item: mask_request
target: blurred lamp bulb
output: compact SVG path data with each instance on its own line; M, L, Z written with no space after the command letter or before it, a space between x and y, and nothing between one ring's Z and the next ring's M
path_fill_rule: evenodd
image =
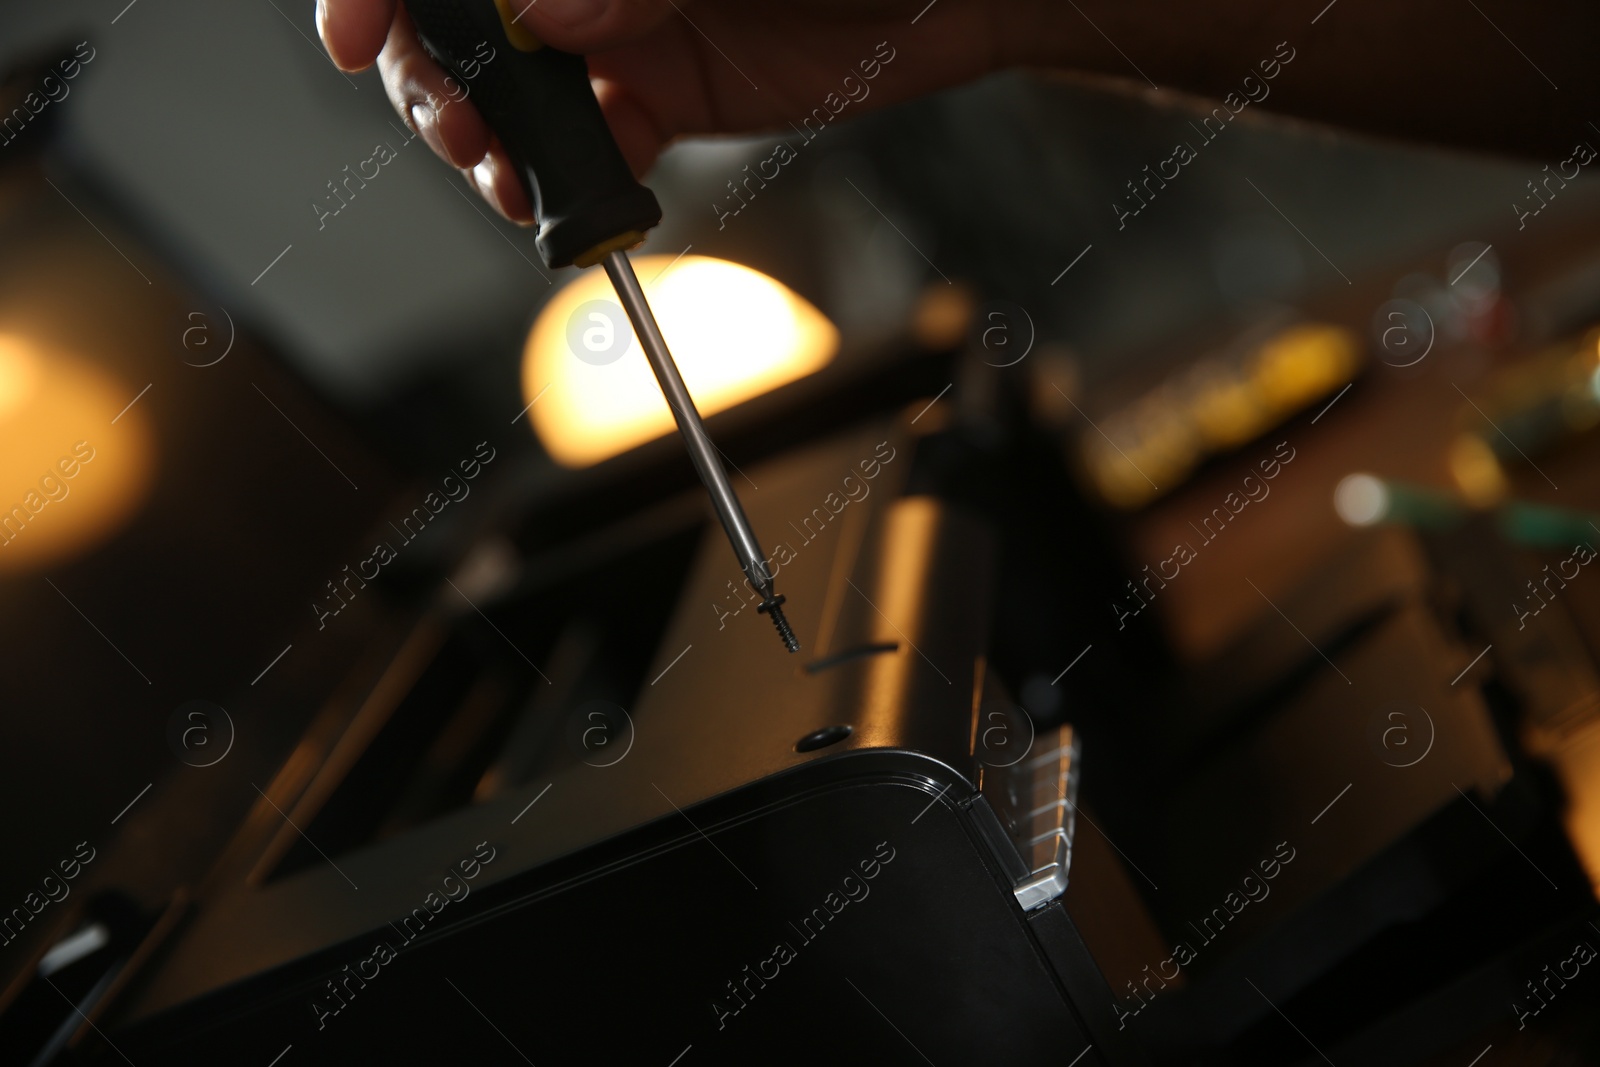
M707 417L815 372L835 358L839 331L815 307L777 280L745 266L709 256L636 256L634 266L669 347L701 414ZM557 462L570 468L587 467L674 431L675 423L629 323L602 271L587 271L552 297L536 319L524 350L523 385L530 420L542 444Z
M40 372L39 358L20 338L8 335L0 335L0 419L6 418L11 412L20 410L35 395Z
M141 390L106 371L101 362L83 359L21 334L0 334L0 573L36 569L83 553L114 535L139 510L154 476L154 435L147 418L150 407L130 404Z

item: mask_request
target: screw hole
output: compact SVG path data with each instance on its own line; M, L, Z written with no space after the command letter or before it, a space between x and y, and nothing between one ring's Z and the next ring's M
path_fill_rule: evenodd
M801 738L795 745L795 751L803 753L813 751L836 744L850 736L853 728L847 725L832 725L817 730Z

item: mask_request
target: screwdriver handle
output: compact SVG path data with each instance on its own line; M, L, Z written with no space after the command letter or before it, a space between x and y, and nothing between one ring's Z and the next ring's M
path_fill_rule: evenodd
M661 209L654 194L636 181L606 123L589 82L585 58L543 45L513 18L512 0L405 0L424 48L459 80L523 177L539 227L536 245L550 268L598 263L608 252L637 246L646 231L661 222ZM482 48L493 48L492 57L485 62Z

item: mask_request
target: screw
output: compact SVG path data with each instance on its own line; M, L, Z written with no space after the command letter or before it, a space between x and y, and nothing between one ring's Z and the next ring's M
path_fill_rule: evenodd
M782 594L767 598L758 607L758 612L769 613L781 638L790 653L799 652L800 645L780 606L786 601Z

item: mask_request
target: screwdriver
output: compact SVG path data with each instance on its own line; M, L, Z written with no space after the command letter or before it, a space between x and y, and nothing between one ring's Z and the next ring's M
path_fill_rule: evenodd
M470 97L507 152L527 188L538 224L536 244L549 268L603 264L645 354L743 572L761 599L758 612L769 614L790 653L799 651L799 642L783 613L784 596L776 594L761 548L662 335L627 254L662 217L654 192L636 182L604 119L589 82L585 58L546 46L516 20L512 4L531 6L524 0L406 0L407 8L425 49L464 85L471 81ZM495 50L490 63L478 59L485 43Z

